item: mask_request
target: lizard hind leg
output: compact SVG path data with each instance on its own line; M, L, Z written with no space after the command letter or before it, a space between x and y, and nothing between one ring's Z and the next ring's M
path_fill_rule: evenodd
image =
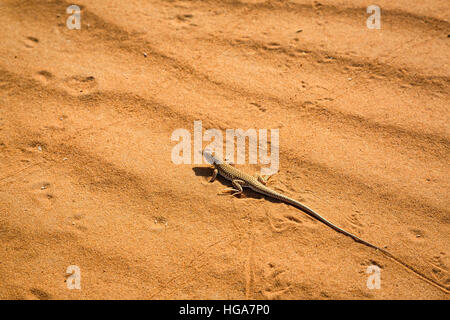
M241 186L245 184L245 182L243 180L235 179L231 181L234 188L228 188L224 189L224 192L234 192L231 194L232 196L241 194L243 191L243 187Z
M268 181L272 176L273 175L267 175L263 176L259 174L255 174L254 177L261 183L265 185L266 185Z

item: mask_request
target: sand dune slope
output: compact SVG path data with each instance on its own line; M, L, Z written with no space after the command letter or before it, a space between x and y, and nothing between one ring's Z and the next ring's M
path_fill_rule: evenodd
M382 25L380 31L366 28L366 1L265 1L209 0L205 1L77 0L81 10L81 30L69 30L66 25L68 1L3 1L0 5L0 255L0 299L449 299L447 294L381 254L334 231L293 208L246 192L242 197L218 196L227 183L221 180L208 184L209 169L204 165L175 165L171 160L171 133L178 128L193 130L194 120L201 120L204 128L280 129L280 170L268 185L308 205L338 225L387 250L441 286L449 289L450 197L450 132L449 128L450 76L450 8L447 1L427 1L413 5L408 1L380 1ZM81 290L68 290L66 268L73 264L81 269ZM368 290L366 269L373 264L381 269L381 289ZM246 165L238 167L253 174L260 166Z

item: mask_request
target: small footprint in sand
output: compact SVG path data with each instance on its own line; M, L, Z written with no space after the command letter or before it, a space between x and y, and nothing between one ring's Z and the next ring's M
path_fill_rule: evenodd
M312 51L301 49L295 49L296 52L304 56L309 55L311 52Z
M321 291L320 293L320 297L323 299L332 299L332 294L328 292L324 291Z
M24 40L24 44L26 48L33 48L39 43L39 39L38 39L34 37L30 36L28 37Z
M41 182L33 183L31 186L34 201L41 206L45 207L49 207L54 199L54 195L50 192L51 188L51 184L49 182L43 181Z
M279 43L275 42L269 42L268 44L264 46L266 49L271 50L276 50L280 48L282 46Z
M30 291L34 297L40 300L47 300L51 299L51 295L44 291L36 288L32 288Z
M268 263L264 269L264 273L263 278L266 284L265 288L262 293L268 299L272 300L282 298L283 294L287 292L291 289L291 285L287 278L285 274L285 270L281 267L277 267L274 263Z
M67 218L68 222L68 224L80 231L84 232L88 231L88 228L86 226L82 225L83 223L82 218L83 220L83 214L75 214L70 217Z
M302 221L298 218L292 215L288 214L287 214L283 216L285 217L283 218L285 218L290 221L297 224L302 224Z
M409 235L410 235L410 239L418 241L423 240L424 240L425 236L425 235L424 231L417 229L411 229Z
M4 91L2 90L9 91L11 88L11 83L8 81L6 81L0 80L0 90Z
M301 83L301 90L306 90L309 85L308 83L302 80Z
M359 229L364 227L365 225L360 219L361 214L359 213L353 213L346 217L347 219L354 228Z
M35 79L41 82L42 83L46 84L51 81L54 77L53 74L45 70L42 70L38 72L34 75Z
M251 102L250 104L254 106L259 110L262 112L266 112L267 109L263 107L259 104L255 102Z
M360 262L361 269L357 272L362 275L366 275L367 273L368 268L372 266L375 266L381 269L381 270L384 269L384 265L373 259L366 259Z
M191 14L180 14L182 15L177 15L176 18L181 21L188 21L193 18L193 15Z
M364 265L369 266L370 266L374 265L379 267L381 269L385 268L384 267L384 265L383 265L377 261L373 259L369 259L367 263Z
M30 142L26 148L20 148L21 151L28 154L35 153L42 153L46 148L46 144L38 141L36 140L34 140Z
M431 270L433 274L433 276L437 281L442 282L446 284L450 284L450 279L448 265L448 260L449 260L444 252L440 252L442 253L435 255L430 259L427 261L431 268Z
M166 218L162 216L155 216L157 217L153 217L153 224L150 225L150 230L155 231L160 231L166 228L168 224L168 222Z
M92 93L96 91L98 86L97 80L92 76L84 76L78 75L67 78L63 80L63 86L66 91L70 94L75 95L86 95Z

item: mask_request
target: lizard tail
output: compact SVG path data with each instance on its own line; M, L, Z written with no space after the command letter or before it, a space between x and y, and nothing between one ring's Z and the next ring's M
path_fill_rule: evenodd
M428 283L436 287L449 295L450 292L448 288L431 278L426 275L410 265L396 257L388 251L370 243L347 231L337 226L329 221L307 206L295 200L280 194L276 196L280 200L293 206L303 211L331 228L336 231L350 237L357 242L365 245L379 251L389 258L417 276Z

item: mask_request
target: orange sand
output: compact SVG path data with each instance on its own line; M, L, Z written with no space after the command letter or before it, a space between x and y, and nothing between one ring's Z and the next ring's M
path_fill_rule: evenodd
M280 128L280 170L268 185L308 205L338 225L389 251L442 285L449 287L450 132L449 127L450 76L449 1L376 1L381 8L381 31L366 28L366 7L373 3L361 0L279 1L206 1L80 0L82 30L68 30L66 8L73 2L2 0L0 9L0 298L7 299L378 299L448 299L448 295L382 255L334 231L292 207L247 193L243 197L217 196L226 184L222 179L210 185L207 177L211 172L196 165L173 165L171 133L178 128L192 130L193 120L202 120L204 128ZM81 270L81 290L67 290L67 266L76 264ZM372 264L381 267L381 289L368 290L366 268ZM246 165L238 167L253 174L260 166Z

